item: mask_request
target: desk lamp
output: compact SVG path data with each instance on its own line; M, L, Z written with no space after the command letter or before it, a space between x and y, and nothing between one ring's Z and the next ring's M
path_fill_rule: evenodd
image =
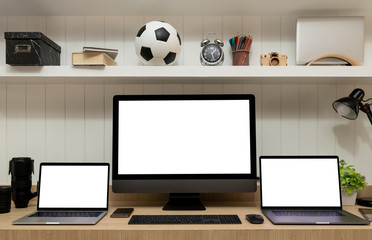
M367 116L371 123L372 125L372 115L371 111L370 104L366 103L364 104L361 102L367 102L371 100L372 100L371 98L366 100L363 100L364 95L364 91L358 88L353 90L349 96L341 98L333 103L333 107L336 112L343 117L351 120L355 120L357 118L359 111L359 109L363 112L367 114ZM361 198L357 199L357 200L356 204L368 207L372 207L372 198Z
M372 114L370 106L371 105L367 103L363 104L362 102L366 102L370 100L372 100L372 98L365 100L363 100L364 95L364 91L362 89L356 88L358 89L354 89L348 97L344 97L337 100L337 101L333 102L333 107L336 112L343 117L351 120L355 120L357 118L359 111L359 109L363 112L367 114L367 116L371 123L372 125Z

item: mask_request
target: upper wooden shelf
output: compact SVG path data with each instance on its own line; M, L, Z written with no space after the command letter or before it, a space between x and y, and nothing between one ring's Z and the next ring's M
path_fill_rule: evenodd
M89 16L104 16L113 15L120 16L133 15L156 16L180 16L184 15L193 16L197 15L206 16L224 16L235 15L233 16L246 15L256 16L265 15L314 15L345 14L346 13L367 15L372 9L372 5L369 0L326 0L299 1L297 0L268 0L264 1L258 0L232 0L228 1L222 0L190 0L186 1L182 0L158 0L154 1L142 0L133 1L125 0L66 0L62 1L50 0L33 0L35 1L23 0L16 1L8 0L0 0L0 16L78 16L82 15Z
M309 67L301 66L273 67L265 66L226 66L214 67L192 66L168 66L164 67L156 66L122 66L100 67L47 66L41 67L26 67L2 66L0 69L0 82L11 83L22 83L45 82L49 83L58 82L109 83L134 82L179 83L211 83L215 82L232 83L356 83L371 82L372 78L372 67L321 66L313 66Z

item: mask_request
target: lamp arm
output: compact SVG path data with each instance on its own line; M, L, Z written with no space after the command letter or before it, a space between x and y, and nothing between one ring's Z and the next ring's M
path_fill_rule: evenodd
M362 100L362 102L367 102L372 100L372 98L370 98L366 100Z
M370 104L360 104L360 110L364 112L364 114L365 112L372 126L372 112L370 106Z

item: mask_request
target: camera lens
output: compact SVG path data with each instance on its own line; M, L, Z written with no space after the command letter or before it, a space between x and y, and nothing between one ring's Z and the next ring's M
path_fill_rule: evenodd
M270 65L273 66L278 66L280 62L278 58L277 57L273 57L270 61Z
M11 191L12 191L10 186L0 186L0 213L5 213L10 212L11 204Z
M34 170L34 162L31 158L25 157L21 157L19 158L13 158L9 163L9 171L12 175L11 179L12 193L12 198L14 202L16 208L24 208L28 206L28 201L37 195L31 192L32 180L32 174Z

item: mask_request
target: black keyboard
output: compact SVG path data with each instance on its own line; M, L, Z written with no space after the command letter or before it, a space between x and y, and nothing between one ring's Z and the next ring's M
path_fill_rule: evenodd
M103 212L65 212L61 212L57 211L59 212L36 212L36 213L29 216L30 217L97 217Z
M240 218L236 215L133 215L130 220L128 224L241 224Z
M273 211L273 213L277 216L343 216L343 214L337 211Z

